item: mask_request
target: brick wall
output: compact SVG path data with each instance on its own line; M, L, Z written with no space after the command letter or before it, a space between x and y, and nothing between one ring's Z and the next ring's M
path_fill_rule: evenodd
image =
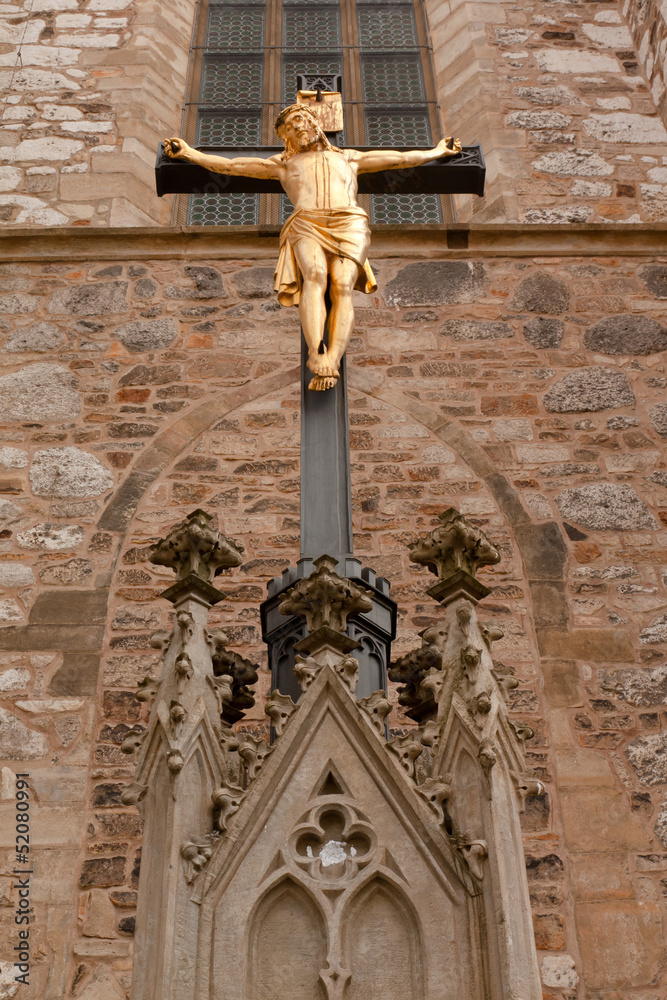
M661 930L667 876L666 721L663 710L667 679L667 371L667 259L644 249L661 233L562 233L534 228L552 250L536 257L520 233L493 249L494 234L470 233L477 250L422 252L409 235L375 243L380 293L359 299L349 365L355 549L364 562L389 578L400 610L395 654L419 645L418 633L438 618L424 571L408 562L406 545L452 504L478 523L502 549L503 561L483 574L493 592L481 609L506 631L493 652L521 681L511 698L514 717L536 730L526 752L548 787L547 798L529 800L524 822L526 855L546 998L659 1000L667 986ZM118 798L133 771L119 744L146 716L134 689L158 664L150 634L169 623L170 605L158 598L171 573L147 562L148 544L198 505L217 513L224 531L245 545L245 564L220 582L228 597L210 614L240 652L261 664L256 704L243 725L265 730L262 701L270 686L257 613L267 580L298 557L299 393L297 311L278 309L271 292L273 240L255 241L235 258L227 240L212 236L210 257L200 255L198 237L172 233L171 253L141 233L80 242L80 257L68 259L48 237L25 249L25 263L1 266L0 481L0 697L5 816L13 814L12 771L30 770L34 792L34 984L26 998L124 997L128 988L141 833L140 816ZM10 961L13 941L12 830L6 822L0 886L1 961ZM390 721L394 730L410 724L396 705Z

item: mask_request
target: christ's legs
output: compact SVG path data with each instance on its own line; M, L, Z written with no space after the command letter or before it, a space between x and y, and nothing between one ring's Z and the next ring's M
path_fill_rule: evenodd
M334 373L338 373L340 362L349 342L353 330L354 316L352 295L358 276L358 266L354 261L347 258L329 256L331 281L330 285L331 311L329 319L329 342L328 353Z
M303 238L294 244L294 251L303 280L303 285L299 307L299 314L309 353L307 365L311 372L334 385L334 372L329 355L326 349L322 351L324 331L326 318L325 295L328 279L326 254L317 242L307 238ZM329 384L323 385L317 384L313 388L330 388Z

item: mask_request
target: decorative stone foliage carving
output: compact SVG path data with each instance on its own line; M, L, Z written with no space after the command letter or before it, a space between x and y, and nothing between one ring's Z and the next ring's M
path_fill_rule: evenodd
M314 561L316 568L309 577L301 580L287 592L279 606L280 612L285 615L298 615L305 618L309 634L323 627L342 633L345 631L348 617L354 613L371 611L373 606L370 595L365 589L344 578L340 577L336 571L337 560L330 556L323 555Z
M222 535L213 525L213 517L199 508L192 512L183 523L178 525L163 539L154 546L150 559L154 564L167 566L175 570L177 581L183 581L191 574L206 582L210 582L224 568L240 566L242 559L243 547Z
M374 727L380 736L384 736L385 728L385 721L391 710L392 704L383 691L379 690L364 698L359 701L359 706L366 714L371 721Z
M290 696L284 695L277 691L272 692L270 699L265 703L265 712L270 718L273 724L277 737L281 736L291 716L297 707Z
M476 582L476 573L479 566L494 564L500 561L500 554L497 548L480 529L470 523L454 508L450 507L440 515L441 525L410 546L410 560L425 566L439 578L439 584L429 590L429 594L440 600L446 595L453 583L462 581L483 597L489 590Z
M227 831L228 824L231 819L238 810L245 794L243 788L229 782L225 782L212 793L211 800L216 811L215 822L217 828L222 834Z
M237 652L227 648L228 638L221 628L215 628L207 631L206 635L210 650L214 674L219 684L224 684L222 678L228 677L232 685L230 696L223 699L220 713L224 723L231 724L240 720L248 710L254 706L255 700L250 688L258 679L257 666Z

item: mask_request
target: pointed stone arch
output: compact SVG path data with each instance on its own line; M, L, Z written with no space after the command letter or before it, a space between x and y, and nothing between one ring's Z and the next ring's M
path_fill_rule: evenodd
M423 1000L423 978L425 958L422 945L421 922L417 911L401 886L384 872L375 872L361 884L347 904L341 918L343 927L342 942L343 961L352 973L347 995L350 1000L359 1000L376 995L386 1000Z
M260 898L249 920L247 967L247 1000L313 1000L324 1000L325 994L319 977L326 960L327 940L325 920L314 898L291 876L286 876L274 885Z

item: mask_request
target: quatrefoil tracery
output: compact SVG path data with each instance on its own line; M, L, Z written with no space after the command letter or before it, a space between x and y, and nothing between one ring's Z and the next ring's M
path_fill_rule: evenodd
M369 864L377 847L377 839L370 825L349 805L337 802L318 805L303 816L291 835L290 842L291 853L297 865L316 879L330 881L353 877L362 868Z

